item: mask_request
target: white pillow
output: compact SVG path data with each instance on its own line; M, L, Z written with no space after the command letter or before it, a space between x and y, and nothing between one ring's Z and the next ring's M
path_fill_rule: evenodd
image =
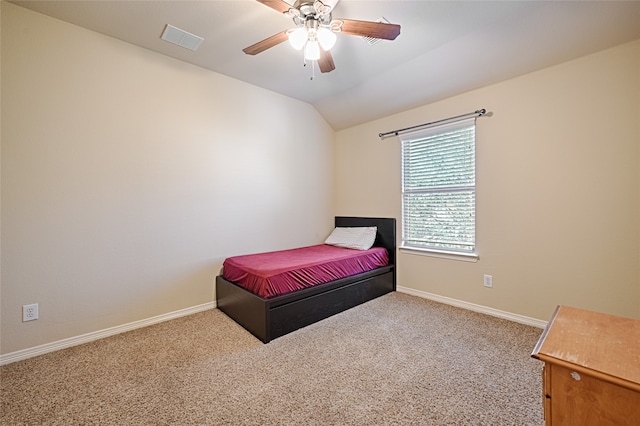
M373 245L376 237L377 227L336 227L325 241L325 244L360 250L369 250Z

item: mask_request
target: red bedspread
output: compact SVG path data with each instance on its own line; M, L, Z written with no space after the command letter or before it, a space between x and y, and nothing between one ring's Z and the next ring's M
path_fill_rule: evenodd
M388 264L388 254L386 249L381 247L374 247L368 250L356 250L323 244L313 246L279 251L231 257L226 259L223 264L223 277L264 298L268 298L368 271Z

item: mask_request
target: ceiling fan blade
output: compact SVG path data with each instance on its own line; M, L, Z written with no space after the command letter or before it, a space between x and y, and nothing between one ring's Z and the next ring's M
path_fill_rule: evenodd
M370 21L362 21L346 19L340 19L343 23L341 31L344 34L375 38L389 40L394 40L400 33L400 25L374 22Z
M285 2L281 0L256 0L259 2L281 13L284 13L288 11L292 6Z
M330 51L326 51L320 48L320 57L317 62L320 70L323 73L327 73L332 71L336 68Z
M243 52L250 55L255 55L262 52L283 42L287 40L288 36L286 31L283 31L250 46L244 49L243 48Z

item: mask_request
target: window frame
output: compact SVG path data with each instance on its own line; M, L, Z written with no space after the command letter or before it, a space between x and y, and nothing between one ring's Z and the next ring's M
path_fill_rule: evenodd
M477 248L477 214L476 195L477 191L476 172L476 117L449 121L443 124L435 124L422 129L399 136L401 144L401 182L402 186L401 197L402 212L401 216L402 238L399 249L413 254L421 254L443 258L470 261L477 261L478 257ZM468 250L444 247L414 245L407 242L407 231L406 198L407 194L450 194L462 191L472 192L472 207L471 211L473 216L472 249ZM472 142L472 156L473 180L472 184L449 185L445 187L436 187L406 190L407 176L405 170L407 161L405 147L406 143L423 141L428 138L448 133L469 127L473 128ZM469 173L468 167L465 172Z

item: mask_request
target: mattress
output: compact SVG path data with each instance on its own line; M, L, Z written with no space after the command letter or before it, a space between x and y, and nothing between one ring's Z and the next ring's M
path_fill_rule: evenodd
M389 257L386 249L382 247L373 247L368 250L358 250L322 244L311 246L286 250L230 257L224 261L222 275L226 280L230 281L263 298L270 298L368 271L388 265Z

